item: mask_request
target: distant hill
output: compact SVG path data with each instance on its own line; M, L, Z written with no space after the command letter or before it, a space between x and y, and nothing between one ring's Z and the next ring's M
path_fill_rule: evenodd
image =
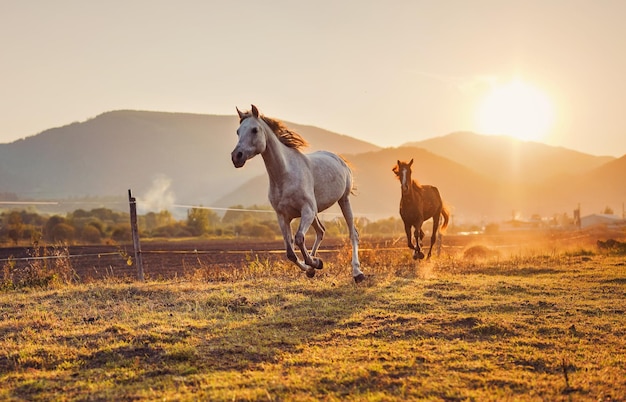
M379 219L398 215L401 195L400 185L392 169L398 159L406 161L414 158L413 178L424 184L430 184L438 187L445 202L453 212L455 219L464 222L476 222L498 216L509 216L512 207L508 195L499 183L464 166L420 148L410 147L390 148L354 155L346 155L353 170L356 189L352 202L355 214L373 219ZM254 204L267 204L267 190L269 185L267 175L263 174L249 181L239 188L217 201L217 205L221 206Z
M582 216L593 213L602 213L606 207L613 209L616 215L621 216L626 205L626 154L601 166L579 175L570 175L562 177L558 180L547 182L542 190L549 194L558 194L560 201L575 206L580 204Z
M535 142L527 142L506 136L494 136L482 135L469 132L456 132L447 135L416 142L410 142L403 145L424 148L436 154L455 161L484 175L500 181L531 183L537 184L564 175L585 173L615 159L609 156L595 156L559 147L555 147Z
M399 183L391 170L398 159L406 161L414 158L413 177L423 184L431 184L438 187L446 204L451 207L456 222L486 222L510 219L514 215L528 216L535 214L550 217L566 213L570 215L580 203L583 213L601 212L607 205L620 212L622 203L626 200L626 186L621 185L621 178L626 176L626 156L619 159L609 158L609 162L596 167L599 159L604 161L605 157L595 157L564 149L534 144L529 147L521 146L519 160L532 161L540 166L546 166L550 173L542 175L542 180L533 176L538 174L534 168L528 167L513 174L500 166L506 158L500 154L491 157L493 165L487 170L488 163L481 171L422 148L407 146L377 150L354 155L346 155L352 166L357 190L352 202L356 214L374 219L397 215L400 197ZM264 173L216 201L219 206L262 204L267 204L268 176ZM469 158L474 166L481 165L472 159L487 158L481 150L475 158ZM551 164L555 160L562 160L567 169ZM473 144L466 147L467 155L479 146ZM529 156L524 153L538 151L536 155ZM486 136L475 136L479 143ZM501 138L506 144L515 143ZM451 145L453 149L464 145ZM506 149L499 153L506 154Z
M254 158L241 169L234 169L229 156L236 143L237 117L229 116L133 111L124 110L105 113L86 121L48 130L34 136L7 144L0 144L0 197L15 197L19 199L48 200L124 198L130 188L143 206L152 198L162 205L180 204L218 207L267 205L268 178L261 157ZM400 185L391 170L397 160L414 159L414 178L423 183L438 186L445 202L452 208L454 222L491 222L510 218L513 214L550 216L572 212L580 202L583 213L602 212L607 205L619 215L626 198L626 158L599 157L543 144L523 142L506 137L492 137L469 133L455 133L396 148L381 148L369 143L314 127L285 122L291 128L299 132L312 146L304 152L326 149L344 155L352 164L356 187L353 203L355 214L373 219L398 216ZM337 207L329 212L339 214Z
M239 120L234 116L225 116L135 111L124 110L105 113L86 121L48 130L34 136L7 144L0 144L0 192L16 193L19 198L42 199L60 199L72 197L125 195L128 189L139 195L147 193L157 180L171 182L169 190L174 196L176 202L209 205L226 192L231 191L249 179L265 171L260 158L249 164L245 170L234 169L229 156L237 141L236 132ZM287 123L302 134L312 144L311 151L323 147L342 152L365 152L378 149L376 145L314 127Z

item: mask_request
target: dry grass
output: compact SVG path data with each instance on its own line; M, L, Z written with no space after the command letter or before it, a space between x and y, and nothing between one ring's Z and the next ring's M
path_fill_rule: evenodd
M364 285L351 283L347 253L328 263L314 279L308 279L290 265L252 259L228 274L206 265L178 281L135 283L101 282L65 285L52 289L19 289L0 292L0 400L440 400L449 401L478 400L626 400L626 261L623 255L605 255L581 249L563 252L523 252L464 259L461 250L417 265L404 250L392 255L374 251L362 254L363 266L369 276Z

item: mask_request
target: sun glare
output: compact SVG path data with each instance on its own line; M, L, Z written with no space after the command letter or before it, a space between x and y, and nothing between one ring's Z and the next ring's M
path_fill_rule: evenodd
M523 140L535 141L543 139L547 134L552 124L554 116L552 105L549 98L542 92L536 88L520 80L515 80L508 83L496 86L491 91L484 99L480 105L477 112L478 133L493 135L508 135Z

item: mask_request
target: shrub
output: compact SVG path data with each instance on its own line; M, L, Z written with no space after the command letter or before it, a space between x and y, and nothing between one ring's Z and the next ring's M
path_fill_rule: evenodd
M83 229L81 233L81 240L87 243L94 244L98 244L101 242L102 236L101 232L97 228L92 225L86 225Z
M73 241L75 235L75 231L74 227L66 223L59 223L51 228L47 235L47 239L55 243L68 243Z
M71 282L77 277L70 263L69 252L67 246L56 246L51 248L35 245L28 255L32 258L26 265L18 265L15 260L10 259L3 264L0 279L0 289L4 290L22 288L48 288L55 284L60 283L66 284Z

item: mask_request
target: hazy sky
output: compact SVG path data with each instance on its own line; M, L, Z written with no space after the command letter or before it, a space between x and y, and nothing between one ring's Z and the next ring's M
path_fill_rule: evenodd
M252 102L266 115L327 129L388 147L463 130L478 132L477 116L480 103L493 88L517 78L544 94L552 102L552 123L544 142L598 155L626 155L626 0L493 0L372 1L360 0L272 1L147 0L67 1L0 0L0 144L33 135L46 129L92 118L106 111L125 109L235 115L235 105L247 110Z

